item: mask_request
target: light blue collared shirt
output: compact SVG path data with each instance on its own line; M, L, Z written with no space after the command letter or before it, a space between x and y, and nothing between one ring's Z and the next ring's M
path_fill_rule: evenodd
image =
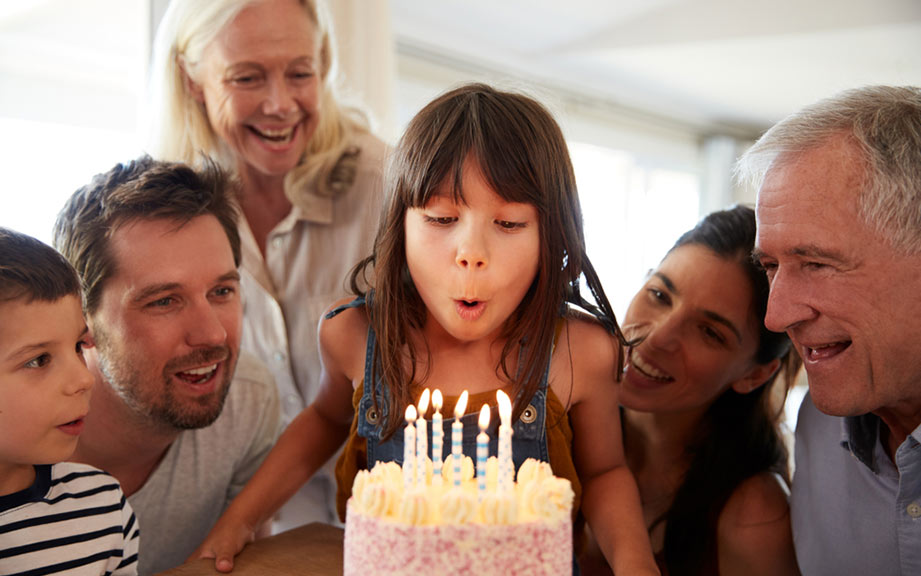
M921 425L898 447L893 464L882 446L879 433L880 419L872 414L856 417L833 417L817 411L808 393L802 402L797 422L794 473L791 502L794 541L798 563L804 576L821 575L904 575L921 575Z

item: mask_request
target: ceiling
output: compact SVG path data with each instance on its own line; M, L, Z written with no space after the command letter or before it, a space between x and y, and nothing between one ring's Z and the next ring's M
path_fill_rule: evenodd
M470 71L486 71L548 85L571 96L632 113L650 114L697 127L697 131L754 136L795 109L839 90L868 83L921 84L921 0L642 0L369 0L390 6L391 25L399 53ZM133 121L136 106L131 98L114 99L111 94L134 94L143 83L143 68L138 66L148 48L147 4L165 5L166 0L0 0L0 113L89 124L103 118L114 127ZM351 0L359 10L365 0Z
M639 110L715 130L759 132L800 107L839 90L866 84L921 84L921 0L773 0L769 2L725 0L391 0L393 30L401 51L425 55L462 66L473 66L544 83L622 108Z

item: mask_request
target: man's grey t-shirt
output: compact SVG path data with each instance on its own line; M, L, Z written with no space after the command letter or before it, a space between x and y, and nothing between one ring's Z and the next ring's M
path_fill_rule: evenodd
M276 387L269 371L255 358L244 353L240 357L222 413L210 427L183 431L173 443L158 466L141 489L128 498L138 518L142 541L139 553L139 574L143 576L157 573L179 565L198 547L230 502L241 490L265 458L277 438L279 409Z

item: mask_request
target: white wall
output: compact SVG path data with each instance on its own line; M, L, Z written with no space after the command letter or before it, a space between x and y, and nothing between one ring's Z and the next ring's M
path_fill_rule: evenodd
M12 227L49 242L54 217L66 198L95 174L108 169L117 162L135 157L141 149L135 137L144 79L147 48L149 44L147 0L20 0L0 4L0 169L5 177L0 196L0 225Z

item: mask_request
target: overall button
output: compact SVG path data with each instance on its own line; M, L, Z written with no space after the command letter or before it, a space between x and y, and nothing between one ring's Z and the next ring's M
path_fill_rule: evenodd
M372 425L376 425L379 420L379 412L375 407L371 406L366 410L365 414L365 418L368 423Z
M523 423L528 424L533 423L537 418L537 411L535 407L530 403L524 410L521 415L520 419Z
M909 516L915 519L921 517L921 506L917 502L913 502L907 506L906 510Z

